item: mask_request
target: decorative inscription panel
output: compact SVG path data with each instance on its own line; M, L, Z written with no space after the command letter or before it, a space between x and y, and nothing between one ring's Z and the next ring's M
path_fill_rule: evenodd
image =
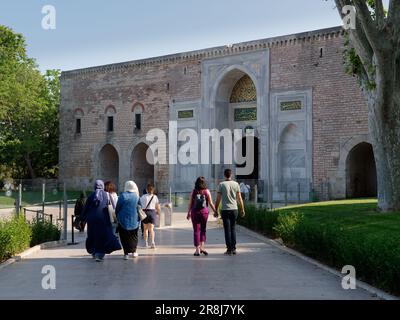
M238 108L234 109L234 120L235 122L246 121L256 121L257 119L257 108L255 107L251 107L253 108Z
M280 103L280 110L282 111L286 111L301 110L302 108L302 102L300 101L285 101Z
M190 119L194 117L194 111L192 110L181 110L179 111L178 112L178 119Z

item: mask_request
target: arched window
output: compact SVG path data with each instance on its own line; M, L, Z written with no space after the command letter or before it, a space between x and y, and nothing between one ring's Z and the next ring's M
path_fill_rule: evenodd
M137 131L142 129L143 121L143 114L144 108L142 104L138 103L137 103L132 107L134 126L134 131Z
M76 135L80 135L82 132L82 119L84 115L84 113L82 109L78 108L79 109L75 109L74 113L75 125L75 133Z
M114 118L116 114L116 110L114 106L110 105L106 108L105 112L106 116L106 124L107 132L109 133L114 132Z

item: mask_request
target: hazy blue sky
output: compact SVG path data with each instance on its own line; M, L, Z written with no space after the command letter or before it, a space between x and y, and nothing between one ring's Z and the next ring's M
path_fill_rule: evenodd
M0 0L0 23L12 28L26 37L29 55L37 60L41 70L52 68L66 70L156 56L222 45L311 30L339 25L341 22L332 0L218 0L204 0L200 1L190 0L118 0L112 1L96 0ZM55 6L57 11L56 30L45 30L41 28L42 7L48 4Z

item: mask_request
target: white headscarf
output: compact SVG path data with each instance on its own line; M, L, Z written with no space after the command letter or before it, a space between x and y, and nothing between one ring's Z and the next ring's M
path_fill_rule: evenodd
M135 182L131 181L127 181L125 184L125 186L124 191L127 192L135 193L138 197L139 195L139 191L137 186Z

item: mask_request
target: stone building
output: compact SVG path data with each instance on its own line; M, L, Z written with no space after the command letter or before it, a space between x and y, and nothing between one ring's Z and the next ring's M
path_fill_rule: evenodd
M216 165L149 164L146 160L146 151L150 144L146 139L146 133L154 127L168 132L169 121L177 120L179 130L212 128L255 129L255 169L249 177L239 177L257 185L262 199L273 196L274 200L283 200L288 189L290 198L298 198L298 189L303 200L308 200L313 189L320 199L371 196L376 193L376 169L368 132L367 107L356 79L344 73L343 58L344 42L342 28L335 27L326 29L153 58L63 72L61 77L60 144L60 178L71 188L80 189L91 184L95 178L118 181L120 188L127 179L134 179L142 189L147 182L154 182L159 192L178 191L191 191L196 176L205 175L212 189L220 178L223 167Z

